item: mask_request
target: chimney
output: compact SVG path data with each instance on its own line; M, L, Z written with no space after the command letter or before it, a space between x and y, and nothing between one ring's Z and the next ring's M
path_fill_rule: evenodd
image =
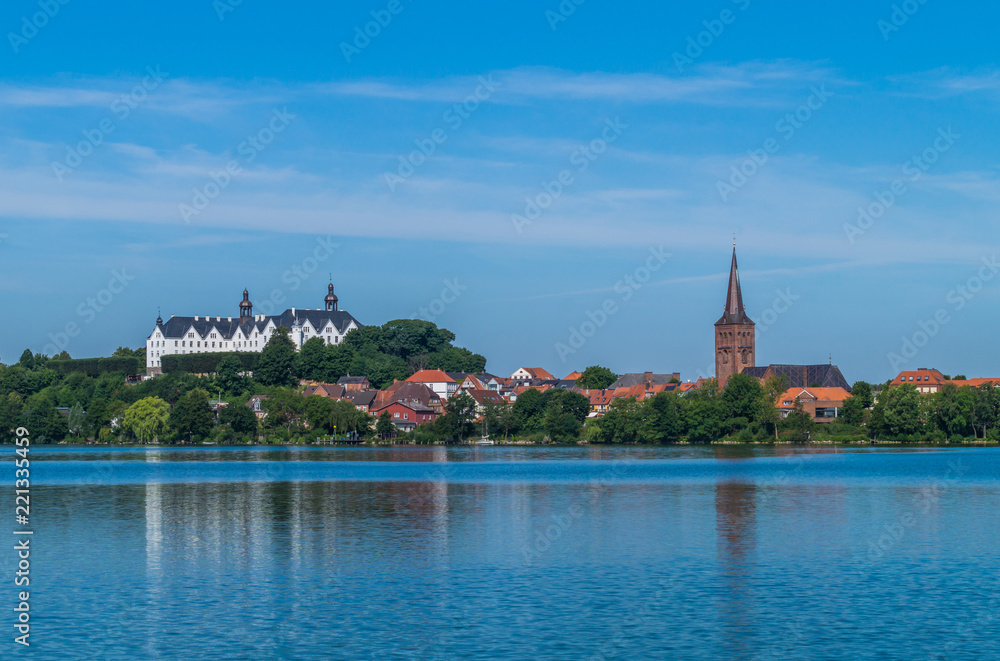
M293 316L294 317L296 313L296 309L297 308L293 307L291 308L291 312Z
M227 321L231 322L232 321L232 317L231 316L227 318Z
M652 385L653 377L653 372L645 372L643 376L647 389Z
M195 321L199 321L199 316L196 315L194 318Z

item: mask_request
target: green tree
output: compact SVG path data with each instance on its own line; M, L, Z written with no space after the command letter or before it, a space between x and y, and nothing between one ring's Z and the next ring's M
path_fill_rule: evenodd
M762 385L762 398L758 415L758 419L762 425L771 425L776 441L778 437L778 428L781 418L778 406L780 397L788 390L787 379L784 375L773 375L766 379Z
M874 404L873 388L872 385L864 381L857 381L853 386L851 392L852 397L857 398L863 409L870 409Z
M674 443L680 440L684 431L684 426L681 399L673 392L662 392L643 403L645 418L643 422L642 436L647 442L665 444Z
M210 434L214 424L214 418L208 393L200 388L197 388L188 392L178 401L169 417L170 426L176 430L181 437L188 439L195 437L204 437Z
M448 435L457 438L460 442L473 433L475 429L473 422L476 418L476 412L477 406L475 400L464 391L448 399L445 404L445 414L440 420L440 427Z
M333 403L328 418L330 428L335 430L337 434L343 434L351 432L366 435L369 431L371 419L366 413L358 410L350 400L338 400Z
M747 422L757 420L761 415L764 398L764 391L759 380L744 374L735 374L728 379L721 395L722 404L728 420L727 425L733 428L740 425L739 420Z
M77 400L70 409L67 422L67 428L69 435L76 437L80 437L83 431L86 414L81 404Z
M226 425L235 433L241 435L255 435L258 430L258 421L256 415L247 405L231 403L220 410L219 415L219 420L220 424Z
M238 396L245 392L249 386L249 380L242 374L243 368L240 362L235 356L229 355L222 359L216 369L216 384L226 394Z
M541 430L543 419L545 402L542 394L539 390L531 388L518 395L512 406L512 417L514 432L523 435L533 433Z
M35 364L34 356L30 350L31 349L25 349L20 358L18 364L21 367L26 370L30 370L34 368Z
M597 365L586 367L581 376L576 382L576 387L584 389L591 389L602 390L607 388L618 380L618 376L608 368Z
M333 431L333 424L331 421L331 416L334 406L334 402L329 398L318 395L313 395L305 398L305 411L306 419L310 427L317 430L328 432Z
M910 384L904 384L899 386L883 389L881 396L873 409L869 425L873 433L877 436L896 438L913 435L922 429L920 396L914 386Z
M280 325L273 333L262 351L253 376L264 385L273 386L293 386L298 382L294 373L296 354L294 345L289 336L289 329Z
M326 342L320 337L312 337L304 343L297 356L297 373L303 379L315 381L323 381L329 378L328 373L330 369L330 354Z
M154 397L147 397L132 404L124 413L122 423L123 430L132 433L140 443L149 444L166 431L170 412L169 404L161 399Z
M290 388L277 388L272 392L267 400L263 402L263 407L267 414L264 420L266 426L270 428L283 428L289 432L295 427L300 425L305 413L305 398L301 394Z
M395 434L397 430L388 411L384 411L378 418L376 426L376 432L379 438L385 439Z

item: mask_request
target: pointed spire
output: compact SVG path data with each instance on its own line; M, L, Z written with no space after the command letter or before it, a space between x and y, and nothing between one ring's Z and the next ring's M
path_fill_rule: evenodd
M727 295L725 310L723 316L716 324L751 324L753 323L746 314L742 296L735 245L734 246Z

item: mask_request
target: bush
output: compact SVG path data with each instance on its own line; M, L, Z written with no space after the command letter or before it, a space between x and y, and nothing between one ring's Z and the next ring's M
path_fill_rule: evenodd
M233 357L239 362L243 371L253 371L256 367L260 354L251 352L221 352L217 353L188 354L164 356L162 360L162 368L164 373L175 372L197 374L211 374L216 372L220 363L228 357Z
M59 360L49 360L45 366L64 377L75 372L80 372L95 378L106 373L121 373L125 375L134 375L140 372L139 358L133 356L125 357L119 357Z

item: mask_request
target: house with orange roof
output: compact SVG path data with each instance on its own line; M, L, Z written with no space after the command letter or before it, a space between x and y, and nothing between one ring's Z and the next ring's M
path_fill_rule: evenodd
M527 368L521 367L510 376L511 380L520 381L532 380L559 381L549 372L542 368Z
M461 392L468 392L474 390L490 390L481 380L474 375L470 374L466 374L462 380L458 384L456 391L456 393Z
M850 393L842 387L818 387L816 388L792 388L787 390L779 396L776 402L776 406L782 418L786 418L795 408L797 402L801 404L804 411L813 418L814 422L821 423L834 422L839 415L840 409L844 406L844 401L850 397Z
M974 378L970 379L953 379L948 381L958 387L971 387L978 388L987 385L993 387L1000 387L1000 378Z
M930 368L921 368L916 370L910 370L902 371L890 384L891 387L907 384L915 386L918 392L922 394L932 394L938 392L947 380L943 374L936 369Z
M574 371L565 377L563 381L576 381L582 377L583 373L578 371Z
M590 406L590 413L588 417L593 417L602 415L607 412L611 405L613 400L613 391L604 389L600 390L594 389L586 389L577 391L588 399Z
M496 392L484 389L469 389L466 393L476 401L476 409L477 415L481 416L485 413L487 404L504 405L506 401L503 396Z
M454 379L444 372L440 370L421 370L405 380L410 383L418 383L427 386L443 400L447 399L455 394L458 388L458 383Z

